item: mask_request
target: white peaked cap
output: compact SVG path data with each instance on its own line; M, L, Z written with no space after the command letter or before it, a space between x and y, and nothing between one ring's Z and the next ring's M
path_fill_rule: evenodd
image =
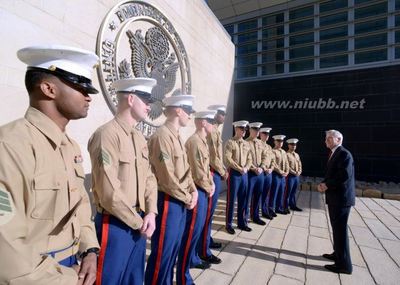
M216 104L218 105L211 105L207 108L210 110L221 111L226 112L226 106L224 105L220 105Z
M285 141L289 144L297 144L298 141L300 141L296 138L292 138Z
M30 67L41 68L51 70L58 68L76 75L82 76L90 80L92 76L93 69L97 67L99 59L97 55L90 51L78 48L60 45L40 45L36 46L32 46L21 49L17 52L17 56L21 61L25 63Z
M269 133L272 129L273 128L265 127L263 128L261 128L260 131L261 132Z
M253 123L249 123L249 127L252 128L259 128L264 124L260 122L251 122Z
M275 140L282 140L283 141L284 140L286 136L284 135L274 135L273 138Z
M137 78L121 79L113 82L112 87L118 92L130 92L139 91L151 94L153 88L157 83L158 82L154 79L150 78L141 78Z
M236 127L246 127L249 123L250 122L243 120L239 120L241 121L237 121L233 122L233 126Z
M172 96L164 98L163 100L163 104L166 106L173 106L177 107L184 106L193 106L193 103L195 96L191 95L175 95L177 96Z
M197 119L214 119L216 112L217 111L213 111L209 110L211 111L201 111L194 113L194 118Z

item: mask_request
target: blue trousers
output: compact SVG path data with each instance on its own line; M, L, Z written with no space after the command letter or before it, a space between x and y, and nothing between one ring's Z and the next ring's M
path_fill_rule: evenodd
M220 192L222 187L221 182L222 178L220 174L216 171L212 171L214 184L215 184L215 191L213 197L207 197L207 209L205 223L201 236L198 243L198 247L197 254L203 257L208 257L212 255L210 248L210 243L212 243L211 232L212 221L215 210L217 205ZM193 264L199 264L197 263L192 263Z
M352 206L336 206L328 204L328 209L330 221L332 227L333 241L333 247L336 258L336 262L335 263L338 267L343 268L349 271L352 271L352 265L349 246L348 229L347 225L350 212Z
M237 210L237 219L238 227L243 227L247 226L245 215L247 191L248 183L248 175L243 173L243 175L239 172L235 170L231 169L229 173L228 186L227 195L226 218L226 227L232 227L233 214L234 210L234 205L236 198L238 203Z
M296 207L296 194L299 183L299 177L292 174L289 174L287 178L287 195L285 203L285 208L292 207L290 208Z
M279 211L283 211L283 197L285 186L285 177L282 176L274 171L272 174L271 196L270 199L270 209L272 212Z
M181 243L183 234L185 227L187 210L184 203L160 191L158 193L158 214L156 218L156 229L151 240L151 252L147 264L145 275L145 285L152 285L156 284L160 285L173 285L173 271L174 267Z
M121 284L132 284L136 285L143 284L145 262L146 240L138 230L134 230L117 218L111 215L98 213L95 218L96 232L101 245L101 250L99 256L97 277L96 284L108 285Z
M247 192L251 193L251 197L248 193L247 197L249 198L250 208L250 215L252 220L255 221L260 219L260 207L262 194L263 190L264 180L264 174L262 173L258 175L252 172L250 172L248 176L249 176L248 181L249 179L249 191ZM249 219L248 215L246 215L246 221ZM248 207L245 208L248 209Z
M198 187L198 202L196 206L193 210L187 210L186 223L181 245L179 250L178 257L176 273L176 279L177 285L190 285L194 283L189 271L192 258L196 254L197 246L202 231L204 227L206 216L208 200L207 193L202 189Z
M271 189L272 177L272 173L269 174L265 173L264 174L264 183L262 195L262 213L265 215L269 215L269 205Z

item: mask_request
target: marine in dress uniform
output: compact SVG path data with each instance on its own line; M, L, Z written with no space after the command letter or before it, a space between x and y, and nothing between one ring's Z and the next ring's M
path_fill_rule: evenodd
M217 256L213 255L210 249L218 249L222 247L221 242L215 242L211 236L211 227L214 213L217 206L219 196L221 191L222 185L221 181L228 179L228 173L223 163L223 144L220 131L219 126L223 124L225 119L226 109L226 105L211 105L207 108L210 110L214 110L217 112L214 118L214 127L212 133L207 135L207 139L210 155L210 167L213 177L215 188L215 192L213 196L208 198L208 203L206 220L205 225L200 238L198 250L198 254L203 259L211 263L216 264L220 263L221 261Z
M207 213L208 198L210 198L214 195L215 187L209 165L209 150L206 139L207 135L211 133L213 129L213 122L216 111L202 111L194 113L196 130L193 135L189 137L185 144L192 176L198 192L198 196L197 205L191 210L187 210L186 224L178 256L177 269L177 276L176 281L178 285L194 284L193 280L189 272L190 264L196 252L199 239L205 224ZM203 262L196 267L205 269L210 267L209 263Z
M194 96L190 95L176 95L164 99L163 102L166 107L165 114L167 118L165 124L157 129L154 135L150 137L148 144L150 152L150 161L157 179L158 187L158 215L156 218L156 229L152 237L151 244L151 251L146 268L145 277L145 284L150 285L160 284L161 285L171 285L173 282L173 270L181 243L186 222L187 209L193 209L197 203L198 193L192 177L191 172L186 153L185 147L179 135L180 128L187 125L194 110L192 109Z
M270 215L269 207L270 193L272 178L272 174L274 162L274 155L271 146L267 143L269 136L269 134L272 129L267 127L260 129L259 136L263 145L262 157L264 168L264 182L262 196L261 200L262 216L268 219L273 219L272 213Z
M327 270L337 273L351 274L353 269L351 259L347 225L351 207L355 205L355 177L353 156L347 149L342 146L343 140L343 135L338 131L329 129L326 133L325 144L330 150L330 155L327 164L326 173L323 182L318 185L318 191L326 194L326 202L328 206L329 217L332 228L333 242L333 246L334 252L330 254L323 254L324 258L334 261L334 264L328 264L324 266Z
M264 147L263 142L257 138L259 134L260 127L262 126L262 122L255 122L249 124L250 130L250 135L246 140L249 144L250 148L250 152L252 157L252 163L249 170L248 175L248 190L247 197L246 216L246 220L250 219L249 218L249 205L250 207L250 215L253 222L260 225L265 225L266 223L260 219L260 209L261 199L263 191L264 181L264 171L265 165L263 164L262 155Z
M275 135L273 137L275 146L273 150L274 156L274 169L272 175L272 180L270 202L270 209L272 216L276 215L275 212L281 214L287 214L283 208L283 197L286 185L285 180L289 172L289 166L285 151L282 149L283 141L285 137L284 135Z
M82 167L82 156L78 144L65 133L65 128L69 121L86 117L91 99L88 94L97 93L90 80L93 68L98 63L98 58L94 53L81 49L71 47L54 45L44 45L25 48L18 51L18 58L29 66L25 76L25 84L29 95L30 105L24 117L1 127L0 132L0 203L1 209L6 211L6 215L0 215L0 284L32 285L39 284L53 284L64 285L79 284L94 284L96 273L97 252L99 248L91 215L90 201L84 186L85 173ZM80 266L76 263L78 258L82 260Z
M150 109L149 105L152 101L151 92L157 81L150 78L118 79L112 85L118 95L118 103L116 115L113 119L97 129L89 140L88 147L92 164L92 186L97 210L97 214L95 219L97 234L101 247L99 258L96 284L124 284L128 285L143 284L145 263L146 237L150 238L155 228L155 216L157 212L157 183L149 162L147 143L141 132L134 127L146 117Z
M302 172L302 165L299 154L296 152L297 144L299 140L296 138L291 138L286 141L288 145L287 157L289 164L289 173L287 177L287 187L285 203L285 209L289 208L294 211L302 211L296 204L296 194L299 183L299 177Z
M249 143L244 140L243 138L246 132L246 126L248 125L248 121L243 120L234 122L233 125L235 129L235 133L234 137L228 140L225 146L224 155L225 164L229 170L226 212L226 231L230 234L236 233L232 226L234 207L234 203L237 197L238 204L237 209L237 216L238 228L245 231L251 231L252 229L247 225L246 216L246 209L248 181L248 171L250 168L252 161Z

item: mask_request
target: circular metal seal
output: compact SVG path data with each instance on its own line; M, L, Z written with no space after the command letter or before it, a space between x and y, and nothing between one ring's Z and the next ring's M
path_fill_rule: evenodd
M124 1L113 7L106 16L101 25L97 38L96 52L100 59L100 64L97 70L102 91L110 110L115 114L117 102L115 91L111 85L115 80L126 78L147 77L157 79L157 84L152 91L152 95L156 100L151 106L151 110L147 119L137 126L146 137L150 136L162 122L163 110L161 101L166 97L178 94L191 94L191 76L188 56L181 39L170 21L156 8L148 3L141 1Z

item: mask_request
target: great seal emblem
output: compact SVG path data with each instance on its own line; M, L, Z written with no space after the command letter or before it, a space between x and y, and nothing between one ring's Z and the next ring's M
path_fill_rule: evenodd
M117 102L115 91L111 86L114 81L123 78L146 77L157 79L157 85L153 88L152 95L156 100L151 106L151 110L147 119L138 126L146 137L151 135L161 123L162 109L162 99L178 93L191 94L191 76L188 56L182 41L172 24L158 9L146 2L140 1L124 1L112 8L103 20L97 38L96 50L100 60L100 64L97 70L102 91L110 110L115 113Z

